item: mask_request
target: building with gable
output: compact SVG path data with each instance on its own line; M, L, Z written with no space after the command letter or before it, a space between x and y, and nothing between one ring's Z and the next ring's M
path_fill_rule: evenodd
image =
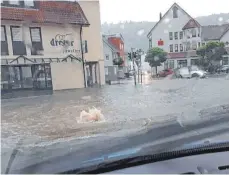
M199 58L196 53L196 50L203 45L210 41L221 41L225 43L226 49L228 49L229 45L229 24L202 26L183 9L176 3L174 3L163 16L160 13L160 19L150 31L147 36L149 43L149 48L155 47L159 47L165 50L168 54L168 60L158 69L171 68L175 68L196 65ZM226 54L221 64L228 64L229 60L229 55Z
M99 0L78 2L62 1L14 1L1 1L1 91L7 93L20 90L41 90L45 89L56 90L81 88L86 87L92 84L104 84L104 66L101 31Z

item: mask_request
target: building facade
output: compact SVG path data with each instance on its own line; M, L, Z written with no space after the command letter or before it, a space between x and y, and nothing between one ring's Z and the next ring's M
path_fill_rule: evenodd
M229 24L227 24L216 26L202 26L185 11L175 2L163 16L160 13L160 19L147 35L149 42L149 48L156 47L160 47L168 53L168 60L158 69L171 68L175 68L194 65L196 64L199 58L196 53L196 50L203 45L212 40L217 41L223 41L226 45L229 41L228 35L229 31Z
M110 35L103 35L103 43L104 55L105 65L104 63L105 71L105 78L106 82L114 82L124 78L126 73L128 72L127 57L127 56L124 50L124 40L121 34L114 34ZM123 64L120 66L114 65L113 62L113 60L117 58L120 57L123 59Z
M36 90L47 89L56 90L82 88L87 86L91 83L103 84L104 74L100 69L104 69L102 66L99 70L99 61L104 59L99 54L91 53L86 45L90 45L93 41L83 36L84 28L92 28L95 26L90 26L89 22L81 6L78 2L48 1L3 1L1 5L1 88L2 92L9 92L19 90L25 90L29 89ZM91 59L85 56L90 53L92 56ZM101 49L98 53L103 53ZM92 65L96 65L93 70ZM88 81L91 76L92 81ZM95 33L99 35L100 31ZM88 64L91 67L87 68Z

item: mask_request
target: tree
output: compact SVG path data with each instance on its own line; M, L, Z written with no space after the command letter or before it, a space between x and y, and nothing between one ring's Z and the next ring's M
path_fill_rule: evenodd
M116 65L121 66L124 62L124 60L120 57L113 59L113 64Z
M213 65L213 61L218 61L222 60L222 56L227 53L224 47L224 43L223 42L219 42L211 41L212 42L208 42L205 46L200 47L197 51L197 55L201 56L200 63L203 67L212 67Z
M148 51L145 58L145 62L148 62L151 68L154 67L155 67L156 71L156 75L157 73L157 67L162 65L160 64L164 62L165 62L167 58L166 59L167 54L163 49L156 47L153 48L148 50Z

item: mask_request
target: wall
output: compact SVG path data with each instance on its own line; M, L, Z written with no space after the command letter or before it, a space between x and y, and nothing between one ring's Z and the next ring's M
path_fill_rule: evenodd
M63 62L61 63L51 63L51 70L52 78L53 90L72 89L79 88L83 88L84 86L84 79L82 67L82 64L78 62Z
M100 9L100 5L98 0L92 0L88 1L79 1L79 3L82 9L90 24L90 26L88 27L83 28L83 40L87 40L88 42L88 53L85 54L85 59L88 61L99 61L99 71L100 78L98 75L98 81L101 85L105 84L104 66L103 49L103 45L101 33L101 28Z
M107 66L113 66L113 54L111 48L104 42L103 43L104 58L104 65ZM110 56L109 57L109 60L106 60L106 55Z
M30 24L27 26L23 27L24 32L24 43L25 41L27 47L26 48L27 53L26 57L31 58L63 58L70 54L71 54L77 57L81 57L80 50L80 30L79 26L75 25L71 25L43 24L42 25L33 23L34 24ZM29 27L41 27L41 32L43 48L44 48L43 55L31 55L31 49L30 47L31 43L30 32ZM22 26L22 23L17 21L12 22L10 21L2 21L2 25L6 25L6 31L8 44L9 54L8 56L2 56L3 59L10 58L10 59L18 57L18 55L13 55L12 41L11 38L10 26ZM66 48L68 47L60 46L52 46L50 42L51 42L52 39L58 38L59 35L65 35L68 34L72 34L70 35L65 36L65 40L74 41L73 46ZM76 51L74 52L66 52L66 50L72 51Z
M164 41L164 45L159 47L163 49L167 52L169 52L169 45L172 44L182 44L182 41L178 39L179 40L169 40L169 32L180 32L184 26L190 19L190 17L184 13L181 9L178 9L178 18L173 18L173 14L171 9L165 17L164 15L164 17L154 29L152 32L151 36L152 38L152 47L158 47L158 40L162 39Z

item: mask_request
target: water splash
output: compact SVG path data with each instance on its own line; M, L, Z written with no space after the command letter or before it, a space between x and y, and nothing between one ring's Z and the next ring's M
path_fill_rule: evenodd
M78 123L83 123L98 122L104 122L105 120L104 115L100 112L102 111L94 107L88 110L90 111L86 112L85 110L81 111L80 116L80 120L79 118Z

